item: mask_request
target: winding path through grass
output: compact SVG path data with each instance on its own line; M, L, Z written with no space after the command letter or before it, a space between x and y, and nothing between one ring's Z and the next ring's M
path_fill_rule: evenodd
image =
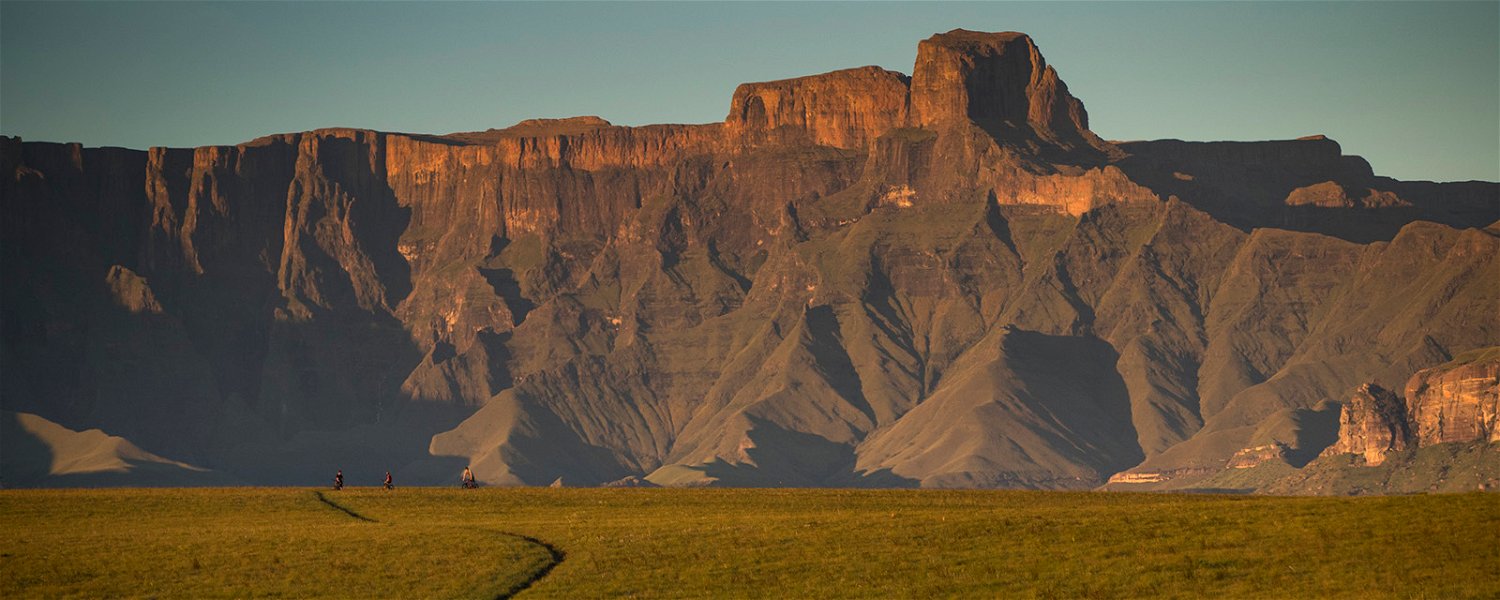
M321 491L315 491L314 494L319 501L336 510L340 511L353 518L362 521L375 523L379 521L360 514L327 498Z
M508 589L501 592L497 597L500 600L511 598L524 591L543 578L565 559L566 555L563 551L551 544L535 537L504 531L495 531L496 534L509 537L538 547L545 550L550 560L531 572L528 577L514 584ZM367 523L380 523L381 521L359 513L330 499L321 491L314 491L314 495L320 502L353 518Z
M565 489L538 488L343 490L233 488L192 490L2 490L0 500L0 598L115 597L194 598L232 596L364 598L655 597L961 597L1500 598L1500 494L1428 495L1375 498L1317 498L935 490Z

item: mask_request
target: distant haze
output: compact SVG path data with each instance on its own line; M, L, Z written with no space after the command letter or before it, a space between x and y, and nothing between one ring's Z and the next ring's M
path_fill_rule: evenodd
M748 4L118 3L2 3L0 13L0 133L28 139L130 147L236 144L265 134L339 126L435 134L503 127L528 118L594 114L623 125L722 120L735 85L871 64L911 73L914 40L957 27L985 31L1015 30L1031 34L1090 112L1092 129L1108 139L1262 140L1325 133L1390 177L1436 180L1500 179L1500 3L1032 3Z

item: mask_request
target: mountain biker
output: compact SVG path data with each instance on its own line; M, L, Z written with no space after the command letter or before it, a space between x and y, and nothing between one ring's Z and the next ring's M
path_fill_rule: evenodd
M338 470L334 479L334 490L341 490L343 486L343 477L341 469Z

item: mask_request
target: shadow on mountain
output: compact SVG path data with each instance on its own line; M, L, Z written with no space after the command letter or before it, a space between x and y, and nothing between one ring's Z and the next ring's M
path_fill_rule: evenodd
M0 414L0 479L5 487L176 487L236 485L242 483L232 476L171 460L146 452L124 438L109 435L99 430L74 431L33 414L6 411Z
M597 445L578 433L547 405L513 389L508 389L497 394L471 415L453 426L432 435L426 451L432 456L459 459L459 470L466 463L471 466L479 480L488 484L513 485L547 485L559 482L567 486L593 486L617 480L636 473L616 451Z
M343 219L350 223L350 230L360 232L354 242L344 241L363 254L368 261L384 294L382 299L388 307L394 307L413 290L410 265L398 249L401 237L410 224L412 208L402 205L383 174L377 174L360 142L350 139L329 137L321 139L322 149L319 165L324 176L341 188L342 194L350 194L353 198L310 198L314 204L331 204L348 212ZM339 264L328 273L338 273L345 265ZM379 144L380 152L384 153L384 144ZM324 283L337 278L325 277ZM330 244L326 239L320 242Z
M1294 467L1300 468L1318 457L1322 451L1336 442L1340 426L1339 422L1341 406L1331 402L1319 406L1314 409L1301 409L1305 414L1301 415L1303 424L1297 446L1288 456L1288 462Z
M720 459L701 465L679 468L700 472L703 480L716 487L860 487L905 488L917 487L918 481L898 476L886 469L868 473L855 471L855 452L852 446L835 442L813 434L788 430L757 417L749 417L753 424L746 434L752 445L743 450L748 462L732 463Z
M54 461L54 454L50 446L43 442L39 437L24 430L19 422L20 414L8 411L0 412L0 488L25 487L37 485L49 475Z
M393 418L381 423L354 423L343 429L306 429L284 436L258 436L219 454L215 466L233 473L248 483L259 485L330 485L335 472L342 470L348 485L378 485L386 471L391 471L398 485L442 484L450 476L455 482L464 465L462 461L429 456L428 449L432 434L453 427L467 412L452 406L429 406L413 404L391 414Z
M480 268L479 272L490 286L496 295L503 299L511 314L512 326L520 326L529 312L535 308L535 303L523 295L521 287L512 269L506 268L500 268L492 269Z
M876 420L874 412L860 387L860 379L842 340L841 328L831 305L821 305L806 310L805 318L811 340L807 347L814 361L814 366L833 390L848 403L869 417L872 422Z
M511 457L511 472L527 485L548 485L559 481L566 486L593 486L619 479L633 474L624 467L615 452L607 448L590 444L579 436L549 409L527 411L535 434L513 436L505 450Z
M1317 136L1296 140L1257 142L1190 142L1167 140L1117 143L1130 156L1115 163L1132 180L1153 190L1163 199L1174 196L1222 222L1247 232L1256 228L1274 228L1325 235L1360 244L1391 240L1405 225L1418 220L1435 222L1457 228L1484 227L1500 218L1500 205L1493 182L1404 182L1374 175L1362 157L1341 155L1337 142ZM1294 203L1292 195L1317 189L1340 190L1324 200L1328 205Z
M1324 401L1311 408L1282 409L1266 418L1257 428L1249 443L1253 448L1274 445L1284 449L1281 458L1292 467L1301 468L1318 457L1321 452L1337 440L1341 407L1338 402Z
M1089 336L1053 335L1007 327L954 365L937 391L891 426L875 432L860 445L860 468L872 472L922 473L922 487L956 487L1081 489L1093 487L1111 474L1135 464L1144 458L1131 417L1129 393L1116 367L1118 356L1106 342Z

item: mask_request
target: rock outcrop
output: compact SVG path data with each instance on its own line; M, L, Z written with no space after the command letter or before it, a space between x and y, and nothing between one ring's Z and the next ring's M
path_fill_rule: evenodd
M1378 386L1367 384L1359 387L1345 403L1340 415L1338 440L1325 451L1325 455L1344 454L1355 454L1363 458L1366 464L1373 466L1381 464L1390 453L1403 451L1412 445L1412 435L1408 425L1405 404L1400 397Z
M880 135L907 124L908 79L905 75L875 67L865 67L779 81L741 84L735 91L725 123L726 134L740 143L761 144L770 141L819 145L850 149L864 147Z
M1261 483L1257 491L1274 494L1315 494L1336 495L1464 492L1500 490L1500 438L1496 434L1496 404L1500 391L1500 347L1488 347L1462 353L1446 363L1416 372L1405 384L1405 400L1371 385L1362 386L1343 410L1338 441L1308 466Z
M1037 46L1028 35L1013 32L994 34L958 29L935 35L920 43L911 83L912 126L940 129L960 124L975 123L993 132L998 131L1036 137L1070 149L1079 146L1105 146L1088 128L1088 116L1082 102L1072 96L1053 68L1046 63Z
M1370 188L1361 192L1349 189L1333 180L1294 189L1287 197L1285 203L1289 206L1313 206L1323 208L1391 208L1411 205L1392 192Z
M1269 444L1242 449L1233 454L1226 465L1227 469L1243 469L1252 468L1272 462L1288 462L1292 450L1283 443L1276 442Z
M1500 348L1487 348L1466 353L1442 365L1418 371L1406 382L1404 399L1374 384L1362 384L1342 407L1337 440L1322 453L1323 458L1353 453L1369 466L1380 466L1390 455L1412 449L1451 443L1500 443L1500 433L1497 429L1497 400L1500 396Z
M1500 347L1472 352L1439 366L1417 372L1405 386L1411 432L1418 446L1476 441L1500 442L1500 385Z
M1376 177L1364 162L1323 137L1271 142L1106 142L1089 133L1086 112L1026 35L953 31L922 42L913 78L871 67L740 87L724 123L619 127L597 117L527 121L508 128L434 136L336 128L269 136L240 145L140 151L0 139L0 403L75 430L101 428L154 455L263 484L322 482L336 467L370 480L400 464L403 481L444 483L469 464L484 482L509 484L838 485L1091 488L1108 480L1175 487L1236 464L1299 463L1321 446L1322 402L1366 381L1393 389L1416 371L1500 339L1492 299L1500 255L1495 183L1407 183ZM1458 393L1475 375L1432 375L1416 425L1457 436L1454 419L1495 414L1482 391ZM1331 187L1351 200L1286 201ZM1382 190L1401 200L1388 202L1354 190Z

